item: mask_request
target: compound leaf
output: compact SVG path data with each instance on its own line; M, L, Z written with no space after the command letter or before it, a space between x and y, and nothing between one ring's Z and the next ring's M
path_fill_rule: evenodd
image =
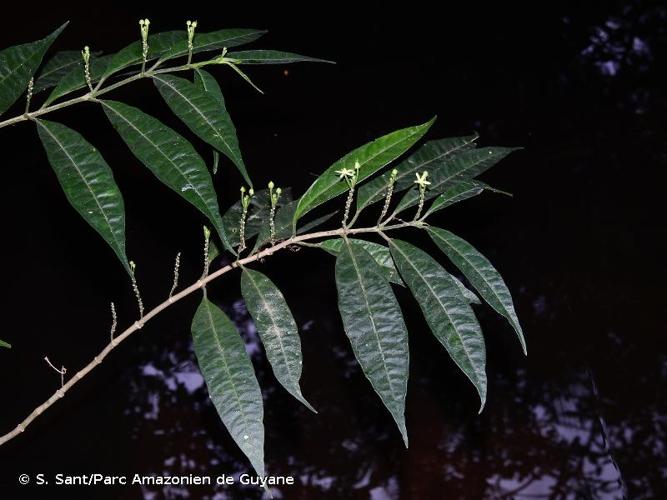
M453 360L474 385L478 392L481 402L480 413L486 401L487 381L485 370L486 354L484 340L479 324L467 300L452 277L431 257L423 251L404 241L392 240L391 252L399 271L418 303L433 334L445 348Z
M248 458L258 474L264 477L264 432L262 395L250 360L246 352L244 343L233 323L224 312L204 296L194 316L191 327L193 338L193 345L199 367L206 382L210 397L223 423L234 440Z
M263 274L254 270L243 268L241 279L241 291L248 310L254 321L276 378L286 390L313 412L318 413L303 396L299 385L302 369L302 357L300 340L296 323L286 302L281 292L271 280Z
M409 353L407 332L401 311L390 285L382 273L372 256L360 245L353 245L346 242L341 248L336 261L336 280L338 292L338 304L346 333L351 343L353 351L364 373L383 402L392 415L407 447L408 441L404 414L409 362Z
M501 276L488 259L484 256L465 240L444 229L429 227L428 232L435 243L461 271L489 305L508 320L516 332L524 353L527 353L525 339L515 311L510 292Z
M43 120L36 120L39 136L60 184L69 202L90 226L94 228L112 248L127 271L132 273L125 253L125 216L123 199L110 168L97 149L88 142L77 132L61 124Z

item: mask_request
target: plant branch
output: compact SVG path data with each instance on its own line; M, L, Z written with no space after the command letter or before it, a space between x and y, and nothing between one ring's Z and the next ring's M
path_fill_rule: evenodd
M405 222L389 226L380 227L376 226L364 228L342 228L299 235L280 242L259 252L237 260L198 280L180 292L171 296L166 300L148 312L117 336L112 339L92 360L43 403L35 408L30 414L11 431L0 437L0 446L21 434L32 422L66 394L75 384L87 375L104 360L104 358L129 336L143 328L146 323L176 302L205 287L208 283L241 266L267 257L278 251L293 245L315 239L366 233L378 233L385 238L384 231L410 227L422 227L422 223L418 222Z
M187 64L168 68L157 69L157 64L144 72L135 74L112 84L106 87L100 88L105 79L100 80L96 87L81 96L35 110L31 112L27 112L9 119L0 122L0 128L16 124L25 121L31 120L48 113L75 105L84 102L93 101L100 96L125 85L144 78L151 78L155 75L165 73L171 73L185 71L198 68L210 64L224 64L225 60L214 59L213 60Z

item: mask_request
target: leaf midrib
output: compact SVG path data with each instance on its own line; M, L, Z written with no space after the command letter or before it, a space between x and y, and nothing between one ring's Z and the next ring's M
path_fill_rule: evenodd
M449 156L457 151L475 142L476 138L475 139L465 142L456 147L441 154L416 166L411 166L411 168L404 172L397 175L396 182L406 177L416 168L423 168L431 163L435 161L443 158ZM368 198L364 206L366 206L371 203L373 199L386 190L386 186L382 186L382 187L378 189L370 196Z
M434 235L446 244L451 249L471 266L476 273L484 282L501 305L503 309L506 309L501 298L498 295L495 289L492 285L481 272L477 270L476 266L462 253L453 245L449 241L442 237L439 233L432 231L429 232ZM514 319L510 317L510 320L514 327ZM510 315L509 311L506 312Z
M261 300L265 310L270 318L271 322L276 330L279 330L278 325L274 318L274 315L270 312L270 308L268 307L268 303L264 297L260 289L257 285L250 272L246 272L245 274L249 279L252 285L256 289L257 293ZM295 380L292 374L286 354L281 335L276 335L280 344L281 352L282 353L289 377L293 384L295 383ZM296 381L296 385L298 386L298 381Z
M0 80L0 85L2 85L6 80L17 72L21 67L26 65L28 61L30 61L39 53L39 49L37 49L32 52L29 56L25 58L16 66L10 69Z
M162 78L158 77L153 77L157 80L168 86L170 88L184 100L191 108L197 112L206 123L209 127L214 133L225 145L229 152L234 158L235 163L239 164L239 158L235 153L232 148L227 142L225 138L220 134L214 125L210 121L206 115L186 96L178 90L178 89Z
M39 121L36 122L43 128L56 143L61 150L63 151L82 180L93 198L103 216L106 223L111 233L113 239L120 250L122 246L118 240L109 220L95 193L83 174L67 149L49 129L47 126Z
M397 398L392 380L388 372L384 351L382 346L373 315L373 310L369 301L365 286L364 285L360 270L357 263L348 240L344 241L348 249L348 253L358 279L359 286L360 286L366 307L369 313L369 318L371 322L372 328L375 335L379 351L381 355L383 367L383 372L388 383L394 401L400 401L400 398Z
M415 271L423 283L424 283L440 305L448 321L452 326L459 340L468 360L478 382L479 382L470 354L461 334L452 319L444 304L442 302L428 281L427 281L419 270L412 262L409 258L398 246L394 244L394 248L404 257L406 261ZM455 363L458 364L454 358Z
M250 432L248 422L244 408L241 402L235 382L228 365L224 352L225 352L218 337L218 331L216 328L211 311L210 306L206 302L206 310L210 325L213 332L213 336L221 358L223 362L224 368L231 383L240 413L242 415L244 427L249 434Z
M121 113L103 101L99 101L105 106L113 111L137 132L172 165L183 178L188 183L192 186L192 188L199 197L204 206L210 211L210 208L194 182L192 182L174 161L167 155L145 134Z
M361 167L362 168L376 158L390 149L403 142L407 141L420 132L419 126L417 130L413 131L408 135L400 138L368 158L362 163L360 163ZM310 196L311 200L315 200L325 192L336 185L337 181L332 179L328 186L322 188L319 193ZM306 200L306 195L310 195L310 190L303 195L302 200ZM359 181L363 181L372 173L358 180ZM342 159L335 162L333 166L337 165ZM300 215L299 211L297 206L297 212Z

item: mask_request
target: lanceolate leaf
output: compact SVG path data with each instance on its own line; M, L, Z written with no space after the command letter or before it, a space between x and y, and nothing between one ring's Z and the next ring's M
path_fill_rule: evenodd
M71 72L74 68L83 68L83 62L81 52L77 50L70 50L66 51L57 52L44 66L35 82L33 90L35 94L56 85L60 80Z
M252 187L252 183L248 174L242 158L234 126L229 115L218 98L185 79L170 75L161 74L153 77L156 86L167 104L172 110L190 129L195 134L232 160L248 184Z
M36 120L38 132L52 166L69 202L79 213L104 239L111 247L127 271L132 273L125 253L125 218L123 198L114 180L111 170L99 152L77 132L61 124L42 120Z
M481 194L485 188L485 184L477 181L462 180L464 181L458 181L445 188L442 194L439 195L433 202L424 215L426 217L437 211L441 210L456 203Z
M429 227L428 231L432 239L438 246L460 270L477 290L487 303L508 320L515 330L525 355L527 353L525 339L515 311L511 295L501 276L489 261L471 245L466 241L450 232L439 228Z
M472 178L486 171L513 151L521 148L488 147L464 151L450 158L431 169L424 169L429 171L428 179L431 183L426 192L426 199L430 199L442 193L445 188L458 181ZM410 189L399 202L395 210L396 213L418 204L419 198L419 193L417 189Z
M188 141L153 117L144 113L138 109L119 102L106 100L101 102L107 116L135 156L161 181L193 205L207 217L217 231L226 247L229 248L229 242L226 240L219 211L216 193L213 186L211 176L204 162Z
M400 308L388 282L372 257L359 245L343 244L336 261L336 280L338 292L338 303L346 333L351 343L355 356L373 387L393 417L402 435L406 448L408 444L404 413L409 363L408 337Z
M30 80L39 66L45 53L67 24L67 22L44 39L33 42L15 46L0 51L0 114L6 111L25 91Z
M486 401L487 383L485 369L486 353L481 329L467 300L452 277L431 257L421 250L403 241L393 240L391 246L391 252L400 273L418 302L432 332L448 352L456 364L471 381L478 391L481 402L480 413Z
M380 244L365 240L348 238L351 245L359 245L365 249L373 258L388 281L403 286L405 286L396 269L388 247ZM339 254L342 247L345 244L343 238L335 238L320 242L320 247L335 256Z
M412 185L415 179L415 174L420 173L426 169L431 169L437 166L445 159L461 152L475 147L474 141L478 138L477 134L468 136L448 138L430 141L426 143L413 154L396 167L397 171L396 182L394 192L399 192L406 189ZM357 196L357 211L381 199L385 196L389 176L388 172L373 179L359 188Z
M299 385L302 369L302 361L301 346L297 326L289 308L281 292L271 280L260 272L244 268L241 279L241 288L243 297L249 312L255 323L266 352L267 357L273 369L276 378L286 390L313 412L318 413L303 396Z
M226 109L225 100L220 87L216 79L208 72L200 68L194 69L194 84L216 98L221 106Z
M11 344L8 343L2 340L0 340L0 347L9 348L11 348Z
M360 165L357 183L372 175L402 154L423 136L430 127L435 119L420 125L406 128L390 133L352 151L336 162L317 178L300 199L294 215L294 223L309 211L348 190L347 184L341 180L336 172L344 168L354 170L356 161Z
M223 423L237 444L245 454L258 474L264 477L264 441L263 402L261 392L250 360L245 350L244 344L232 321L215 305L204 297L195 314L192 325L193 344L199 367L206 382L210 397Z
M316 62L333 63L333 61L315 58L287 52L272 50L248 50L244 51L230 52L226 54L226 59L230 59L236 64L285 64L301 62Z

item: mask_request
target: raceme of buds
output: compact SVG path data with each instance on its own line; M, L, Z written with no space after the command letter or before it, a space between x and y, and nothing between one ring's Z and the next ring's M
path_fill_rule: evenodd
M187 28L188 44L188 64L190 64L192 59L193 47L194 49L193 42L197 25L197 21L192 21L188 20L186 23Z
M141 35L142 45L142 74L145 70L145 67L147 59L149 49L148 40L148 36L150 23L149 19L140 19L139 22Z

